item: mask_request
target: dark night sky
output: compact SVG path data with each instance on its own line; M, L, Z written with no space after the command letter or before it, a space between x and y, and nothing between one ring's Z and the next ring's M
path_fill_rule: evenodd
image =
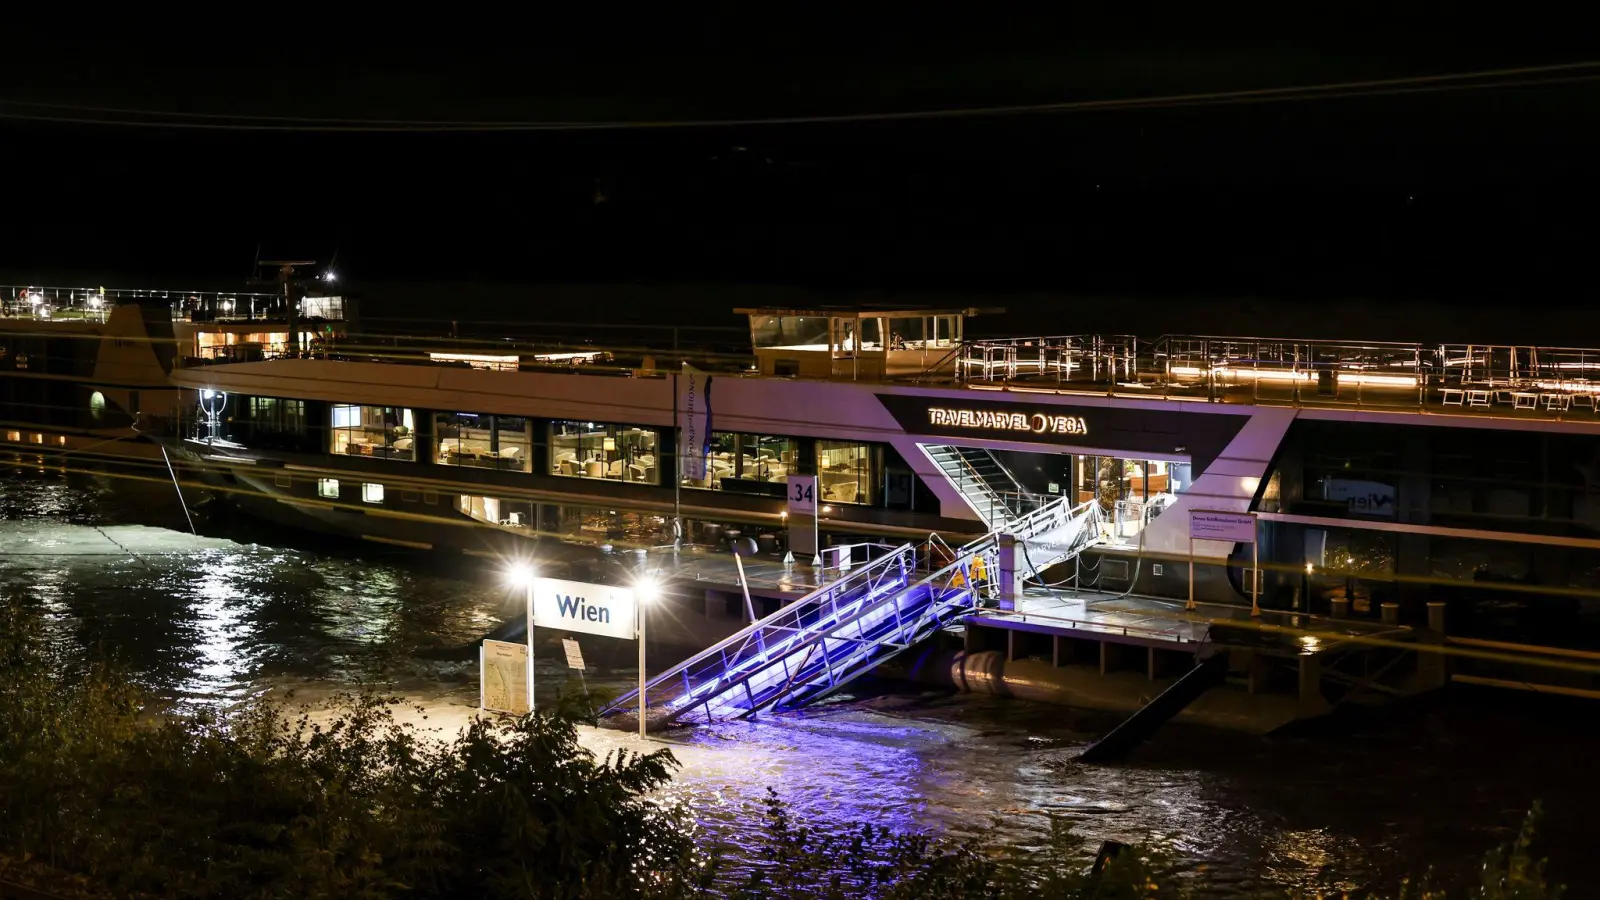
M905 123L502 135L353 135L195 132L0 121L10 214L0 218L0 270L13 279L238 280L256 249L326 258L337 249L343 271L369 283L409 276L564 282L654 281L1116 293L1125 295L1384 296L1487 299L1553 296L1587 304L1599 189L1600 83L1412 96ZM538 120L669 119L846 113L1144 96L1306 84L1597 59L1600 53L1547 36L1590 32L1539 21L1466 28L1438 13L1411 20L1289 21L1278 35L1167 22L1161 31L1065 16L981 24L886 17L790 21L771 11L768 18L569 26L478 26L500 40L463 42L454 30L379 37L341 29L276 36L235 29L228 41L173 40L173 46L74 37L20 41L0 79L0 99L248 115Z

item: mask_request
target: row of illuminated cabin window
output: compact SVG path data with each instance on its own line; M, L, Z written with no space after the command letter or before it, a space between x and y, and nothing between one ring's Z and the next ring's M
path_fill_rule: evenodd
M674 462L669 431L649 426L452 412L422 413L406 408L339 404L331 406L325 450L340 455L528 472L649 485L672 484ZM781 496L790 475L817 475L824 500L841 503L873 504L882 467L882 448L872 443L713 431L703 477L683 480L685 487ZM304 401L240 397L244 417L257 424L272 422L284 430L304 433L307 413Z

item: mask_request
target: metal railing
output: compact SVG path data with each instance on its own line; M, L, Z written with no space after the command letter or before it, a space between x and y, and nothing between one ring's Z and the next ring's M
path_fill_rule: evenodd
M917 564L916 546L908 543L820 588L650 680L647 685L653 708L662 708L670 718L682 718L689 706L702 706L705 717L714 718L737 699L724 696L732 689L741 689L745 713L758 706L777 681L787 676L782 663L807 635L837 623L860 611L861 606L882 596L904 591ZM601 714L623 709L637 701L637 690L622 696Z
M1532 415L1573 413L1594 417L1600 404L1600 349L1513 345L1327 341L1198 335L1166 335L1147 342L1120 335L1077 336L968 341L956 370L967 385L1041 385L1064 391L1215 402L1370 407Z
M160 300L171 308L174 321L229 323L233 322L280 321L284 319L284 297L277 293L128 289L112 288L8 285L0 287L0 316L45 321L80 320L104 322L111 308L121 303L139 300ZM345 317L342 297L309 297L301 299L301 314L309 320L339 321Z
M1112 622L1106 620L1081 618L1043 613L1002 610L984 610L979 613L982 617L1024 622L1039 622L1076 630L1120 635L1126 637L1142 637L1182 643L1197 641L1192 632L1176 628Z
M656 716L677 722L707 722L753 714L763 710L806 702L850 683L877 662L917 642L995 593L1000 534L998 529L955 550L935 534L922 544L905 544L820 588L652 679L646 686ZM1023 518L1005 531L1025 540L1047 534L1087 515L1089 504L1070 511L1064 498ZM621 711L637 703L637 692L630 692L602 711L603 715Z

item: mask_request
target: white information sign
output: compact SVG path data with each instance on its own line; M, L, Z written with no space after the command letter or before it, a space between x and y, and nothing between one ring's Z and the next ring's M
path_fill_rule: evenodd
M528 652L525 644L485 640L480 647L480 705L483 710L503 712L521 716L529 712L528 669Z
M787 509L790 516L815 516L817 508L816 498L818 487L818 480L816 476L789 475L787 479Z
M637 635L637 606L634 591L630 588L536 577L533 581L534 622L540 627L633 640Z
M581 671L585 670L585 665L578 640L567 638L562 640L568 667Z
M1253 514L1202 510L1191 510L1190 515L1190 539L1247 543L1254 544L1256 540L1256 518Z

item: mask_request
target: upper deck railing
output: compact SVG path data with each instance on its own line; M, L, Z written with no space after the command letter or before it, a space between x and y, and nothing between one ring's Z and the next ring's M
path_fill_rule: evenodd
M1032 388L1066 392L1231 403L1273 404L1512 415L1522 417L1596 416L1600 396L1600 349L1515 345L1326 341L1170 334L1148 341L1125 335L1070 335L966 342L957 365L957 378L968 386Z
M11 285L0 287L0 316L41 321L81 321L104 322L113 306L134 300L153 299L165 301L171 308L174 321L224 324L281 321L285 320L285 298L278 293L115 289L99 287L55 287ZM342 320L345 312L343 299L339 297L307 297L300 301L301 315L309 319Z
M963 341L925 371L888 381L959 385L977 389L1009 389L1206 402L1364 409L1600 421L1600 349L1519 345L1333 341L1197 335L1166 335L1148 341L1132 335L1086 334ZM587 344L582 365L551 360L542 351L577 347L548 336L542 340L497 344L497 352L516 355L520 362L505 369L562 369L583 375L659 376L674 370L680 358L724 377L756 377L753 356L725 351L631 347L603 348ZM443 354L365 344L358 338L344 346L317 351L322 358L429 365L466 365Z

